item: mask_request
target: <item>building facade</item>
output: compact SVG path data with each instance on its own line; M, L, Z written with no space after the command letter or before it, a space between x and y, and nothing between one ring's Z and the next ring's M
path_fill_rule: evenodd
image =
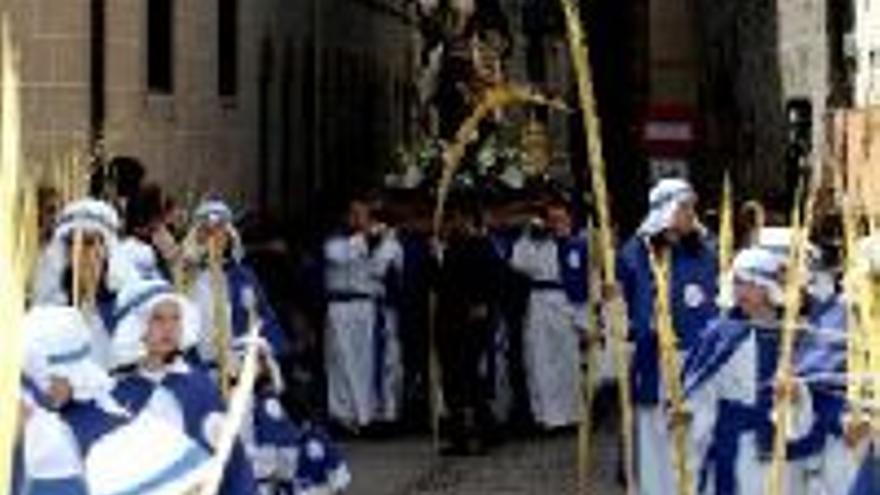
M701 45L704 49L700 101L702 118L705 124L703 151L706 160L728 170L740 188L762 198L779 198L781 207L792 189L790 116L786 111L793 103L806 102L811 114L811 151L806 159L807 166L815 169L827 154L827 120L833 109L848 105L850 98L849 70L844 47L845 34L850 30L850 0L803 1L797 0L718 2L701 0L699 7Z
M48 167L73 155L87 161L95 154L104 162L118 156L135 157L147 167L149 177L177 196L190 198L209 193L224 194L241 207L260 208L283 218L308 217L308 210L376 180L396 143L407 139L413 63L414 23L404 0L316 0L291 2L283 0L0 0L0 9L11 19L13 38L21 56L24 146L27 162L34 167Z
M861 108L880 104L880 6L870 1L853 1L854 25L852 33L848 40L848 51L854 62L854 87L853 102L855 106Z

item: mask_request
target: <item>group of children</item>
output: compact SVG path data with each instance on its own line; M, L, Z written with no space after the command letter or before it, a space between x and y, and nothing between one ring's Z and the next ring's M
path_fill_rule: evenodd
M83 199L64 206L37 266L23 331L25 342L22 381L22 418L17 445L13 493L19 495L188 494L208 481L214 464L224 461L221 441L239 426L229 419L227 407L247 353L256 347L258 370L245 415L223 470L219 494L314 495L341 492L351 480L340 452L321 429L307 421L290 418L281 401L284 384L279 364L290 355L288 337L271 309L254 273L247 267L231 209L219 200L206 200L194 212L191 232L181 243L174 270L163 270L152 246L138 238L121 239L121 218L112 205L96 199Z
M853 292L842 292L841 272L813 244L806 245L803 266L795 268L789 260L797 238L789 227L758 228L735 255L729 273L719 279L718 249L714 240L700 224L695 213L696 195L687 181L664 178L651 191L649 214L639 230L621 251L617 274L628 312L633 350L632 370L637 484L641 494L697 493L722 495L767 493L774 464L774 442L777 434L786 433L780 459L781 493L858 495L880 493L880 471L875 451L876 425L871 397L863 402L848 393L856 379L871 384L874 377L847 373L853 354L849 337L858 322L870 326L870 319L851 320ZM661 364L656 303L657 272L651 265L664 257L668 260L669 300L678 348L673 351L682 371L672 378L682 384L682 404L673 404L665 385L670 368ZM803 270L802 302L796 321L790 374L781 373L782 366L786 279L793 269ZM880 254L880 242L866 237L855 262L865 267L859 276L864 284L875 284L878 273L871 261ZM676 445L670 432L684 425L686 445ZM784 419L773 415L781 400L791 405ZM682 457L691 476L683 482L676 464Z

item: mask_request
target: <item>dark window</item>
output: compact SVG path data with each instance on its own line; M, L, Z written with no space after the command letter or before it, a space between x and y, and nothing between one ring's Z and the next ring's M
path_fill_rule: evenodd
M238 50L238 0L218 0L218 91L220 96L234 96L237 92Z
M173 0L148 0L148 17L147 21L148 39L148 67L147 71L148 85L150 91L162 93L173 93L173 87Z

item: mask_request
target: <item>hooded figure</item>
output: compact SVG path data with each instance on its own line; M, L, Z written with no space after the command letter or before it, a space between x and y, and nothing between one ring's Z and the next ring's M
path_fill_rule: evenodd
M693 444L691 463L699 493L721 495L763 493L769 472L774 432L772 412L777 391L776 379L780 352L783 291L780 282L784 267L774 255L760 248L748 248L738 253L733 264L735 304L729 313L712 322L692 351L684 371L686 402L693 415L690 431ZM812 393L797 379L791 387L793 413L785 457L785 493L798 494L807 493L808 471L802 461L817 450L816 438L811 435L815 422ZM801 330L794 358L802 355L802 345L814 335L808 330Z
M657 339L654 321L655 294L650 252L669 257L670 306L680 352L683 356L698 339L700 333L717 313L716 301L718 280L718 265L715 244L700 225L694 211L696 196L690 184L680 179L663 179L649 192L650 211L635 235L622 247L617 265L619 281L627 307L630 330L635 349L631 374L636 412L636 446L639 486L642 494L666 494L676 492L676 487L669 447L670 443L663 401Z
M113 308L116 295L127 282L139 279L138 271L119 247L118 236L120 225L118 214L109 203L93 199L84 199L68 204L58 219L51 239L41 255L33 286L32 303L36 305L71 305L78 301L92 333L92 347L95 361L105 366L109 365L111 333L114 327ZM79 288L73 287L78 277ZM78 298L73 297L74 291L78 291ZM79 259L73 260L78 251Z
M534 224L514 245L511 260L512 268L527 277L530 284L530 293L523 328L523 346L524 364L532 414L535 420L541 427L549 429L571 425L578 421L578 392L580 353L579 346L580 336L587 320L586 304L587 300L586 280L588 256L586 239L571 234L571 221L565 205L553 204L546 208L545 221L550 224L547 229Z
M91 360L91 338L82 316L76 309L68 307L37 307L29 312L24 321L25 357L23 380L27 419L24 432L24 493L28 495L96 495L130 493L159 495L183 493L193 488L205 474L210 454L180 431L151 416L132 418L110 395L113 382L100 365ZM148 456L131 456L131 452L149 452Z
M198 313L188 300L175 292L171 286L159 279L130 284L120 295L117 313L119 324L113 340L113 362L120 370L113 395L131 415L159 418L184 432L206 451L212 452L218 440L223 423L225 408L216 385L201 368L188 363L182 355L196 345L200 329ZM237 444L227 465L220 494L257 494L253 473L241 446Z
M284 385L280 371L270 358L271 350L264 338L257 341L260 369L252 399L252 403L242 431L242 438L257 480L260 495L334 494L342 491L350 484L351 476L339 450L332 445L328 436L306 421L298 424L293 421L282 406L281 397ZM249 348L247 337L235 341L235 370L240 369Z
M252 314L261 321L261 334L271 346L273 360L290 354L290 346L286 334L268 301L257 277L244 261L244 250L230 207L219 200L208 200L201 203L195 211L193 231L190 237L196 242L188 246L190 250L186 255L196 268L194 283L189 295L200 310L202 328L198 352L201 359L209 366L216 364L217 351L214 337L217 329L225 327L230 330L229 343L236 338L247 335ZM221 273L220 281L213 281L209 250L212 243L216 243ZM216 322L215 304L223 304L226 322Z

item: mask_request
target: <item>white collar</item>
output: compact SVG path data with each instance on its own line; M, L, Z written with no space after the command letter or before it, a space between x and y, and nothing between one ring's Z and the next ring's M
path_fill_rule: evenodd
M190 366L182 358L178 357L171 363L158 370L148 370L142 365L139 370L139 374L152 382L157 383L161 382L167 375L172 373L183 374L188 374L191 370Z

